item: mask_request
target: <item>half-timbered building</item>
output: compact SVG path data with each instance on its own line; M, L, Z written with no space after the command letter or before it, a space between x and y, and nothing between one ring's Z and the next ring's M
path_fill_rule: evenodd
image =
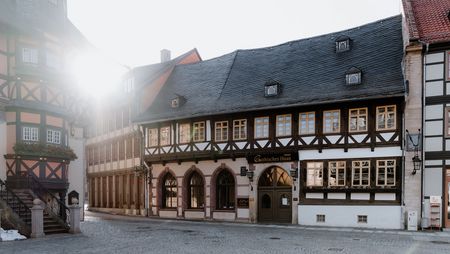
M147 190L145 168L142 162L142 133L138 125L131 122L132 117L147 109L172 72L174 66L199 61L200 57L197 50L193 49L174 59L170 59L170 50L161 50L161 63L137 67L129 71L124 77L117 91L101 101L92 109L93 113L88 130L88 138L86 142L86 163L88 183L87 194L89 198L89 210L121 214L138 215L146 216L148 204L146 196Z
M418 148L416 155L423 163L413 168L421 170L418 175L422 175L423 179L422 185L418 185L410 191L411 195L418 195L422 197L420 205L422 227L438 229L450 227L450 209L449 205L450 179L450 94L450 1L414 0L404 0L403 3L406 21L406 65L411 71L405 73L405 78L409 85L411 94L416 94L415 110L419 110L415 128L421 128L423 136L415 142ZM411 157L405 158L406 162L411 161Z
M19 220L10 221L8 225L18 226L21 222L24 226L18 229L30 229L30 210L33 198L39 198L46 204L44 233L67 232L67 205L71 203L66 197L69 191L77 191L80 204L84 202L84 162L83 128L79 125L77 116L80 111L80 104L76 102L76 90L68 77L65 61L70 51L80 49L88 44L80 33L67 18L66 0L43 1L31 0L9 0L0 2L0 174L0 208L17 213ZM8 220L7 215L3 215L2 220ZM8 198L12 195L16 198Z
M144 160L151 170L150 201L151 215L158 217L256 222L281 222L310 225L393 228L403 228L402 204L404 176L402 154L403 113L405 88L402 71L402 17L396 16L348 30L290 42L271 47L236 51L220 57L191 64L177 65L149 108L133 119L144 129Z

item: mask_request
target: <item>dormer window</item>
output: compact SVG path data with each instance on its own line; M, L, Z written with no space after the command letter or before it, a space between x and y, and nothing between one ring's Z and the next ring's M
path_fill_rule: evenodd
M271 97L276 96L281 93L280 89L281 87L280 83L276 82L267 82L265 86L265 97Z
M350 38L346 36L341 36L337 38L335 42L336 49L336 53L348 51L350 50Z
M180 102L179 97L176 98L172 99L171 103L171 107L174 108L178 108L179 106L179 100Z
M356 85L361 84L361 80L362 74L361 70L355 67L352 67L351 69L347 71L346 76L346 84L349 85Z
M182 106L185 102L186 100L183 96L177 95L175 97L171 99L170 103L172 108L178 108Z

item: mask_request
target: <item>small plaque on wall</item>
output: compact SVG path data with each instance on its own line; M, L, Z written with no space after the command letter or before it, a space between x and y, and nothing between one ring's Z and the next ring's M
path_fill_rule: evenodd
M249 199L247 198L237 198L237 207L240 208L249 208Z

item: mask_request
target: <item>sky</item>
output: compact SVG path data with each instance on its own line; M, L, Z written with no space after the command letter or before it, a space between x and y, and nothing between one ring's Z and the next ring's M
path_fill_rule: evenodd
M401 0L279 0L275 1L261 0L229 0L223 1L203 0L68 0L68 17L97 49L107 61L125 66L132 67L160 62L160 50L165 48L171 50L173 58L193 48L197 48L203 60L220 56L239 49L258 48L342 30L358 26L401 13Z

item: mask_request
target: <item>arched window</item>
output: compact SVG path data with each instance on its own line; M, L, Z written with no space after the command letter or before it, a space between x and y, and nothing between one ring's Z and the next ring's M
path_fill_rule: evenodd
M204 206L204 187L203 180L201 176L198 172L194 172L191 176L189 182L189 187L188 191L189 197L189 203L188 207L191 208L203 208Z
M163 178L162 197L162 207L165 208L176 208L177 206L177 182L174 176L169 173L167 173L167 175Z
M216 208L219 209L234 209L235 207L235 185L234 178L231 173L226 170L222 170L217 177L216 188Z

